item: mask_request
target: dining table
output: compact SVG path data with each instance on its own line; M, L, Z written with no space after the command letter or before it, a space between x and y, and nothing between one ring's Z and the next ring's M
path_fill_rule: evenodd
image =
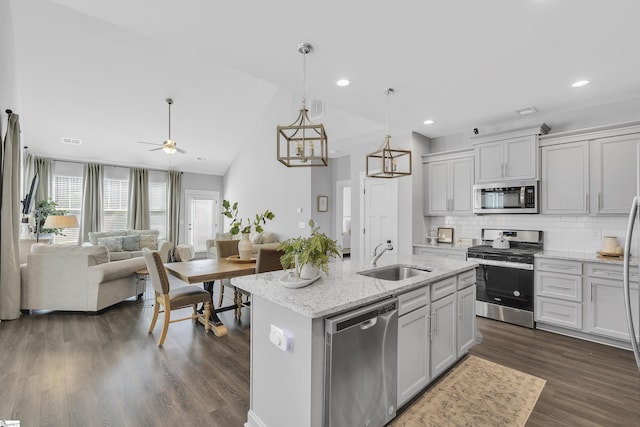
M203 283L205 288L211 295L211 301L210 326L215 335L219 337L227 335L227 329L218 316L218 313L234 310L238 313L242 305L247 303L242 303L242 294L236 289L234 292L234 304L215 308L213 301L213 287L214 281L255 274L256 262L255 258L247 260L241 260L237 256L219 259L198 259L181 262L172 262L164 264L167 271L174 276L187 283L192 284Z

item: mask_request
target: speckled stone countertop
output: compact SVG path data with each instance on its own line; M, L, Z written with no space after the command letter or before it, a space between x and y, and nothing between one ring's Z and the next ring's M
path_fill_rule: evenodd
M461 261L438 257L417 256L392 256L384 254L378 262L378 267L396 264L415 265L432 269L430 272L400 281L390 281L373 278L357 274L358 271L368 270L372 268L367 264L353 260L331 262L329 277L322 274L321 278L306 287L294 289L284 287L279 280L288 273L282 270L232 279L232 284L237 287L309 318L325 317L393 295L408 291L460 273L472 269L478 265L474 262Z
M466 252L469 246L461 246L456 244L450 243L439 243L435 245L428 244L422 243L415 243L414 242L413 247L417 247L428 248L438 249L457 250L462 252Z
M612 257L599 257L596 252L588 251L569 251L547 250L534 254L536 258L547 258L568 260L575 261L604 263L622 265L623 263L622 258ZM637 265L637 257L632 255L630 264Z

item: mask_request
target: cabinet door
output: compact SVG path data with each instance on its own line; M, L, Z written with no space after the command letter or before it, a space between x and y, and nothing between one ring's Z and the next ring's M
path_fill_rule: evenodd
M459 358L469 350L475 343L475 313L476 291L476 286L473 285L457 293L457 308L458 312L457 327L457 357Z
M432 303L431 308L431 358L430 362L431 368L431 377L435 378L455 362L457 346L456 339L456 294L452 294L437 301Z
M397 399L398 408L428 384L430 380L429 369L429 357L430 345L429 336L430 330L429 313L430 307L428 305L398 318L398 355Z
M475 182L477 183L503 181L503 160L502 156L503 146L502 142L494 142L492 143L485 143L476 145L475 150L475 173L476 177Z
M594 333L605 336L629 341L629 333L626 318L622 281L600 278L588 277L587 280L589 296L588 303L587 332ZM638 311L638 283L631 283L631 296L633 317L635 322L634 326L637 337L640 336L639 332Z
M474 181L474 160L471 156L466 158L456 159L451 161L451 183L450 187L452 193L450 197L451 201L450 206L451 211L455 214L466 214L471 215L473 212L473 204L472 189Z
M573 143L542 147L541 152L542 171L541 182L541 214L570 214L585 215L589 213L589 145L587 140Z
M427 182L425 187L427 191L427 214L436 216L441 215L447 215L449 206L449 161L439 161L425 164L426 168L426 178Z
M627 214L634 196L636 195L637 148L640 143L640 134L596 139L592 145L593 149L591 161L592 193L596 193L592 197L592 212L599 214Z
M526 137L516 138L504 141L503 154L503 177L510 180L515 179L519 180L524 179L538 179L538 159L537 140L535 136L528 136Z

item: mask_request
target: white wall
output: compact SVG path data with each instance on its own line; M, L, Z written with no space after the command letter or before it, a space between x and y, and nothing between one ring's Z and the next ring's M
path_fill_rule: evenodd
M267 223L265 229L277 233L281 240L291 237L308 234L310 228L298 229L299 222L306 223L311 217L311 168L288 168L276 160L276 125L281 124L290 124L298 114L290 91L278 90L250 133L249 138L245 141L229 141L229 143L242 144L242 148L224 177L224 198L239 203L239 210L242 217L253 217L257 213L268 209L274 212L276 216L274 220ZM295 99L295 104L299 103L299 99ZM227 222L224 230L228 230Z
M314 221L315 225L320 227L320 231L330 236L334 236L335 198L335 191L334 168L335 162L331 158L327 167L315 167L311 168L311 198L310 202L312 211L310 216ZM317 197L321 195L328 196L328 208L327 212L318 212L317 205Z
M16 60L16 56L14 40L14 31L11 16L11 11L10 2L3 0L0 4L0 101L0 116L3 120L2 129L6 131L6 117L5 110L9 108L16 114L20 114L20 107L18 87L18 78L15 67Z

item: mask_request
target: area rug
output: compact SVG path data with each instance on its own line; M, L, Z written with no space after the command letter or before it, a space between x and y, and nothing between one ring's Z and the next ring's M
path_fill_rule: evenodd
M524 426L530 415L546 382L542 379L474 356L470 356L453 369L431 389L414 402L389 425L393 427L454 426L492 426Z

